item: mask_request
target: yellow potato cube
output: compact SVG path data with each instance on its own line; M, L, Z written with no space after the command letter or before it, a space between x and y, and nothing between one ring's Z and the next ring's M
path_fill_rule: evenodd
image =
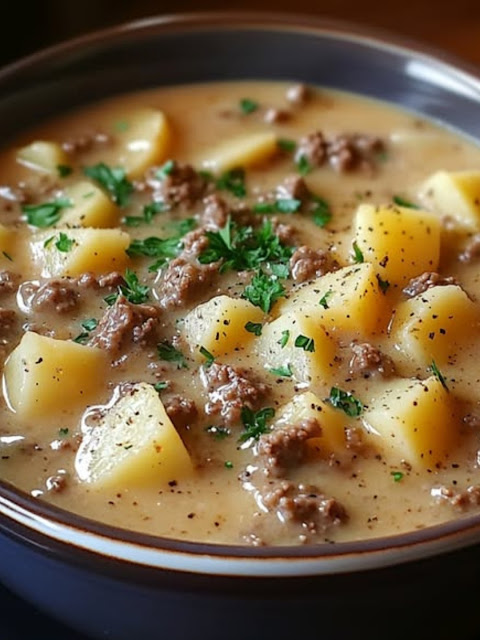
M61 219L57 227L80 227L109 228L117 226L120 221L119 210L112 201L100 188L88 181L80 181L65 189L65 197L71 202L72 206L64 209Z
M430 365L433 359L437 365L454 364L459 348L478 333L479 312L477 306L459 286L450 285L434 287L398 305L391 328L391 336L397 348L408 360L423 366Z
M101 229L81 228L55 232L49 231L35 234L30 244L33 261L40 270L43 277L69 276L76 276L88 271L98 274L107 273L111 271L122 271L128 265L129 261L126 251L130 243L130 236L119 229ZM64 233L72 244L68 251L62 251L57 248L57 242L60 237L58 233Z
M298 382L307 383L323 384L331 378L335 369L335 359L336 347L334 341L320 324L306 312L290 312L282 315L272 322L264 326L261 337L257 341L257 351L266 369L283 369L287 366L287 372L291 372L291 377Z
M221 295L213 298L209 301L194 308L185 318L183 328L183 334L192 351L200 357L199 348L203 347L215 356L224 355L241 348L253 338L253 334L246 330L245 326L248 322L261 323L264 315L262 311L246 300Z
M480 229L480 171L475 169L470 171L457 171L453 172L441 171L436 172L426 180L422 186L421 193L422 200L438 214L449 216L457 221L459 225L468 229L476 230Z
M346 267L320 277L314 281L297 289L284 301L279 304L279 309L283 313L295 310L303 311L307 310L310 316L330 330L342 333L355 334L369 334L380 331L387 325L390 317L390 308L383 293L380 288L373 265L368 262Z
M364 423L371 433L373 444L395 463L405 460L416 467L434 468L438 464L445 462L457 444L459 432L454 399L437 378L433 376L425 380L409 379L398 379L390 383L386 390L372 402L363 415Z
M364 257L365 261L373 263L380 277L393 285L400 285L421 274L426 271L435 271L438 267L440 252L440 220L435 214L411 208L395 206L376 206L368 204L363 204L358 207L355 218L355 240Z
M273 428L291 424L298 424L304 420L310 418L316 419L321 427L321 436L312 438L308 441L313 453L322 457L327 457L332 454L341 454L345 449L345 428L349 422L345 413L334 408L330 404L325 402L311 391L294 396L292 400L278 410L276 419L273 424Z
M68 165L69 161L67 155L63 150L59 144L47 141L35 141L30 144L20 149L17 154L18 161L27 166L36 170L57 174L59 165Z
M81 481L120 490L138 486L158 486L159 484L181 479L192 473L193 469L190 457L180 437L168 416L158 394L150 384L138 383L115 403L100 419L93 428L87 429L77 454L75 465L78 476Z
M203 168L212 171L217 174L239 167L246 168L263 163L271 158L278 151L276 134L269 132L254 133L246 134L236 138L221 142L217 146L212 148L205 157L201 158L199 162Z
M74 406L85 406L93 398L107 371L105 355L102 350L78 344L72 341L58 340L31 332L25 332L21 341L7 359L4 370L4 387L8 405L22 418L43 418L56 415L62 412L69 413Z

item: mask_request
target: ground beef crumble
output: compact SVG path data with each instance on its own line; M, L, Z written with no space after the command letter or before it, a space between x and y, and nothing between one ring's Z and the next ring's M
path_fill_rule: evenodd
M153 192L153 199L164 203L170 207L181 205L188 207L192 207L205 193L207 185L206 181L191 165L178 163L174 161L171 169L160 178L158 176L158 167L149 170L146 179L146 183Z
M58 313L67 313L76 308L79 301L79 295L77 290L70 284L68 280L56 280L55 279L46 282L38 287L38 289L33 294L30 299L30 309L33 311L49 311L54 310Z
M453 277L445 277L435 272L424 272L424 273L410 280L406 287L403 289L403 293L409 297L413 297L423 293L429 289L436 286L459 285L459 282Z
M445 501L456 509L463 511L467 510L471 507L480 505L480 486L476 485L473 485L462 491L444 486L434 487L431 493L433 497L441 501Z
M176 395L166 399L164 403L167 414L170 418L176 428L185 428L191 426L198 416L198 411L195 402L182 396Z
M254 379L249 373L242 369L223 364L213 363L210 367L202 369L202 378L208 394L209 400L205 407L206 415L219 415L226 424L231 426L240 423L242 407L246 406L251 409L256 409L260 400L264 397L268 390L267 385Z
M351 347L353 355L350 361L349 367L350 373L353 377L358 377L369 378L375 376L380 376L386 378L392 376L395 372L395 367L393 361L388 355L384 354L376 347L368 343L362 343L352 342Z
M188 257L187 252L170 261L164 273L160 286L159 302L161 306L166 309L184 306L193 300L198 298L205 289L211 283L219 268L219 263L214 263L203 265L193 258Z
M290 266L292 277L296 282L303 282L323 275L338 268L338 262L333 259L328 251L316 249L304 245L295 250L290 260Z
M201 223L210 229L217 229L222 228L226 225L230 211L228 206L224 199L216 194L211 194L203 199L203 203L204 209L200 215Z
M18 275L11 272L7 270L2 270L0 273L0 295L5 295L11 293L13 293L17 290L20 277Z

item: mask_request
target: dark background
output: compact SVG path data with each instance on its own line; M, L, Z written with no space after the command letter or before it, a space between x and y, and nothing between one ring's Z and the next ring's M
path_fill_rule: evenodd
M0 40L0 65L43 47L85 32L139 18L165 13L212 10L271 10L311 14L374 26L426 43L455 54L463 59L480 65L480 0L350 0L245 0L241 2L179 0L175 2L148 0L29 0L2 0L0 14L3 34Z
M19 0L0 0L2 33L0 40L0 66L42 48L80 34L131 20L159 14L212 10L271 10L309 14L371 26L418 41L449 53L480 67L480 0L360 0L255 0L239 2L203 2L185 1L167 2L148 0L34 0L23 2ZM82 640L77 635L50 621L0 587L0 640Z

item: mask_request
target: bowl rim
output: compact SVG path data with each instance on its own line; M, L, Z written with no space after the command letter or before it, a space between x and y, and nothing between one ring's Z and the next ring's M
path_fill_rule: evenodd
M103 556L114 560L163 569L214 575L271 576L309 576L349 572L390 566L462 548L480 542L480 514L468 516L410 532L355 541L316 545L251 547L246 545L234 545L194 542L145 534L102 523L40 500L0 479L0 529L11 530L10 522L72 552L76 550ZM309 33L322 37L357 42L378 50L385 50L425 60L474 89L480 103L480 77L475 66L441 50L387 31L353 23L303 14L263 12L216 11L153 16L109 27L66 40L15 61L0 69L0 91L3 84L24 74L29 74L62 54L79 51L94 44L112 43L140 35L206 30L258 30Z

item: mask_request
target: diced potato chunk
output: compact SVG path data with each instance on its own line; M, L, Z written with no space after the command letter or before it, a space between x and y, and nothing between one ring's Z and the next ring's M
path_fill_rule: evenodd
M68 227L81 227L110 228L119 225L119 210L112 201L100 188L88 181L81 181L65 189L65 197L71 202L72 206L65 209L62 215L60 222L57 226Z
M231 298L225 295L214 297L209 301L194 308L185 318L183 329L184 336L193 353L199 354L199 348L203 347L215 356L220 356L241 348L252 339L253 335L244 328L248 322L261 323L264 315L262 311L246 300Z
M218 174L239 167L246 168L263 163L269 159L278 151L276 134L269 132L259 132L261 133L246 134L239 137L222 142L212 148L204 158L200 160L201 165L206 169Z
M389 306L380 288L373 265L369 263L364 263L347 267L320 277L311 283L301 287L294 291L287 300L281 302L280 309L282 313L296 310L303 311L308 310L309 315L330 330L352 334L369 334L381 330L388 322L390 315Z
M74 241L69 251L61 251L55 246L60 232L49 231L36 234L31 242L31 251L34 262L40 270L43 277L69 276L76 276L88 271L98 274L107 273L113 270L122 271L128 264L128 258L126 251L130 243L130 236L119 229L70 229L64 232L69 240Z
M321 427L321 436L316 437L309 440L313 452L322 457L327 457L331 454L341 454L345 448L345 428L348 423L347 415L322 400L312 392L310 391L294 396L290 402L279 409L273 427L280 427L284 425L298 424L309 418L316 419Z
M35 141L30 144L20 149L17 154L17 157L20 162L36 170L57 174L59 165L68 165L68 157L59 144L53 142L43 141Z
M438 267L440 252L440 220L435 214L411 208L392 206L378 206L363 204L358 207L355 218L355 240L364 257L365 261L373 263L380 277L393 285L400 285L426 271L435 271Z
M364 422L372 434L372 440L376 447L384 452L393 462L397 463L404 459L409 463L415 466L432 468L445 461L456 445L459 431L455 414L455 403L450 394L436 377L432 376L424 381L413 379L398 379L390 383L382 395L373 401L363 415Z
M43 418L56 415L62 412L68 413L75 405L86 405L94 395L106 373L106 362L104 352L98 349L78 344L72 341L58 340L31 332L25 332L21 341L7 359L4 370L4 390L10 407L22 418Z
M180 437L168 416L158 394L150 384L138 383L115 403L85 435L76 457L76 471L81 481L119 489L127 489L133 486L157 486L158 484L181 479L192 472L192 464L188 453Z
M458 171L454 172L438 171L428 178L422 186L421 195L424 202L439 214L448 216L454 219L463 227L476 230L480 229L480 170Z
M421 365L430 365L433 359L437 365L454 364L457 351L468 339L477 334L479 315L477 306L458 285L432 287L425 292L398 305L391 328L391 336L398 350L411 361Z
M334 341L317 321L307 313L301 312L292 312L283 315L265 326L257 344L257 349L262 362L267 369L276 369L288 367L294 380L304 383L323 383L331 378L335 368L334 358L336 349ZM300 346L294 346L299 335L314 341L306 349Z

